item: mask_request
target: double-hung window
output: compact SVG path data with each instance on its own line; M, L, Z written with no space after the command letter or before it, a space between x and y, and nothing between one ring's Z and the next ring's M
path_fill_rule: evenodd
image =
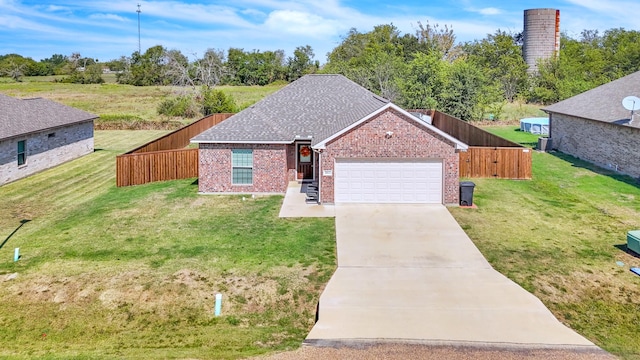
M251 185L253 182L253 149L232 149L232 185Z
M21 166L26 164L27 155L26 150L26 140L22 140L17 142L17 160L18 166Z

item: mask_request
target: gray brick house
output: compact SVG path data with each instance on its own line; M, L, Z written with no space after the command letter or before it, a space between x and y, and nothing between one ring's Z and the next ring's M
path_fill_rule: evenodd
M0 185L20 179L40 171L45 170L94 151L93 130L93 121L98 116L48 100L40 98L30 99L17 99L0 94Z
M190 140L199 145L199 189L201 193L285 193L290 181L316 181L319 188L319 203L367 202L378 203L435 203L458 204L459 151L467 149L467 145L341 75L307 75Z
M542 109L550 115L550 134L553 149L569 154L602 167L635 177L640 177L640 118L640 110L631 118L631 112L623 107L622 100L628 96L635 96L640 97L640 72L637 72Z

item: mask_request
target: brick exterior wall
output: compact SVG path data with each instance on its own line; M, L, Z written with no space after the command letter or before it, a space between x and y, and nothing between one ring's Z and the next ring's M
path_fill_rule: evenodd
M0 185L20 179L33 174L56 166L90 153L94 152L94 138L93 121L81 123L47 130L10 139L0 140ZM18 167L17 158L17 143L26 139L26 164Z
M292 145L287 145L287 177L288 181L295 181L297 173L296 168L296 145L294 144L290 144Z
M201 143L199 147L199 191L203 193L285 193L288 185L289 177L288 165L289 145L275 144L211 144ZM253 185L232 185L232 149L253 149Z
M640 163L638 159L640 152L640 129L622 125L612 124L554 113L551 117L551 130L552 148L562 152L590 162L602 167L635 177L640 177Z
M334 203L334 180L336 175L334 167L335 159L346 158L358 158L405 159L414 158L443 160L443 195L445 204L459 204L459 156L455 149L455 145L427 128L409 119L405 119L403 115L393 110L389 109L329 143L322 154L320 175L325 170L332 170L334 176L321 176L321 202L326 203ZM386 131L393 131L392 138L386 138Z

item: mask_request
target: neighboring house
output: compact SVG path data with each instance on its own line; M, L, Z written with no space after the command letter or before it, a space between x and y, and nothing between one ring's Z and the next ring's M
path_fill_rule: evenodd
M93 131L93 120L98 116L42 98L30 99L17 99L0 94L0 185L22 178L92 152L94 148Z
M259 102L193 138L191 142L199 144L199 188L201 193L285 193L290 181L313 181L319 184L319 203L369 202L374 203L432 203L459 204L459 150L467 150L467 145L341 75L306 75Z
M552 148L562 152L593 163L597 165L635 177L640 177L640 110L631 118L631 112L623 107L622 100L628 96L635 96L640 97L640 71L603 85L550 106L543 109L550 116L550 135Z

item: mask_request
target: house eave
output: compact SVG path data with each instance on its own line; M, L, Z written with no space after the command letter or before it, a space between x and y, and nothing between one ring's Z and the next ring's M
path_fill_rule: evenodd
M36 134L53 131L59 129L70 126L77 125L88 122L92 122L99 118L99 116L90 119L86 119L72 122L60 125L52 126L31 131L18 134L5 137L0 137L0 141L3 141L30 136Z
M292 144L294 141L259 141L253 140L249 141L229 140L224 141L220 140L191 140L190 143L199 144Z
M340 131L312 146L313 149L320 150L324 150L329 142L339 137L372 118L389 109L392 109L397 111L407 118L419 124L424 126L453 143L456 150L466 151L468 149L468 145L432 125L417 118L409 113L405 110L390 102L389 103L366 116Z

